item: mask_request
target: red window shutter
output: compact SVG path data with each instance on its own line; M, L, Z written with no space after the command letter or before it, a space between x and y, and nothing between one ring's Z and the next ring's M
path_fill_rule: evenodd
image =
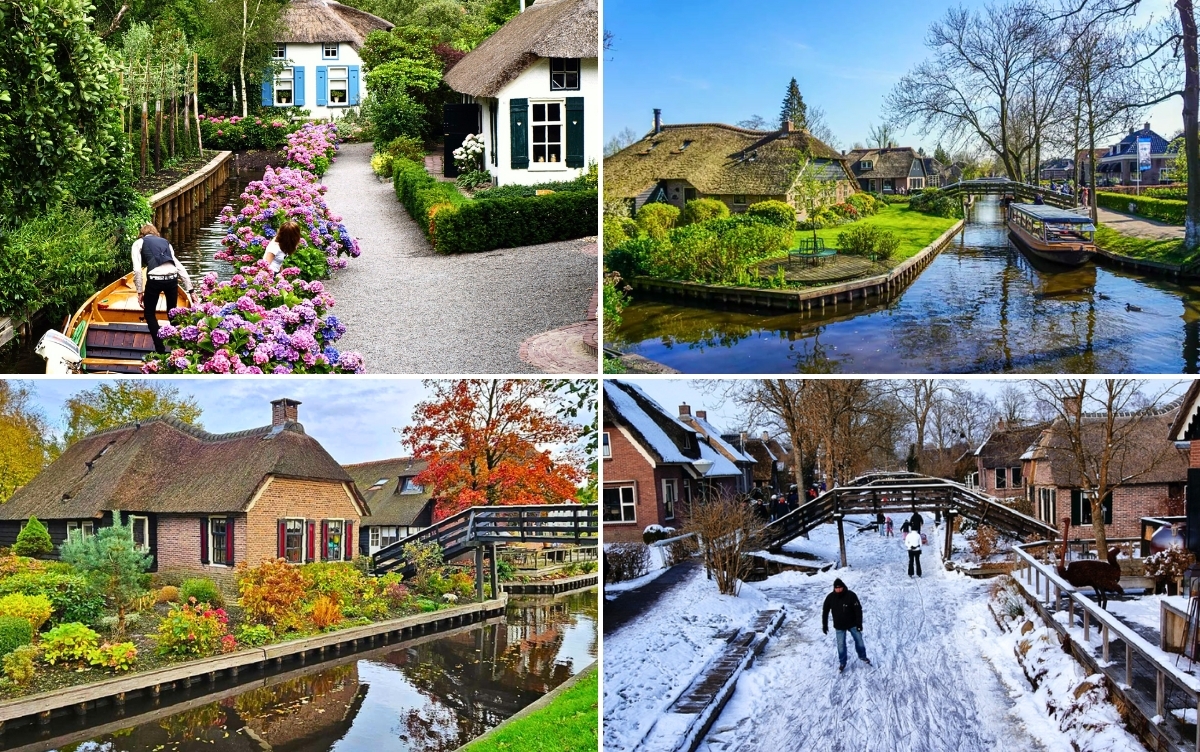
M278 537L277 556L280 558L286 558L286 520L278 520Z
M307 562L315 561L315 549L316 527L315 521L307 521Z
M208 518L200 518L200 560L202 564L206 564L210 563L209 546L209 537L208 533L209 529Z
M329 533L328 526L328 520L321 520L321 541L320 560L326 560L328 552Z
M234 517L231 516L226 518L226 564L231 567L234 563Z
M348 561L352 561L354 557L353 540L353 522L348 520L344 522L345 529L344 534L344 560Z

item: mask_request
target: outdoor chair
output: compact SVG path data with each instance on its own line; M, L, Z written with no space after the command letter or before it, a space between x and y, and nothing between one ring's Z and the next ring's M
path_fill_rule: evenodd
M836 256L837 249L827 247L823 238L801 237L797 247L789 251L789 258L798 258L816 264L822 260Z

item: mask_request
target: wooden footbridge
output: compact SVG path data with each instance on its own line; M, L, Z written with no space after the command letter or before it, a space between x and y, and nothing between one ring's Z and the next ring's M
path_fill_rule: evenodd
M938 512L947 522L943 556L949 560L954 517L960 516L991 527L1006 535L1024 541L1032 538L1055 539L1056 529L1051 525L1023 514L989 497L950 480L906 472L875 472L858 477L846 485L833 488L766 526L764 547L773 550L822 524L834 521L838 526L841 566L847 566L843 519L848 514L902 513L904 517L896 521L897 526L915 511L925 513Z
M1039 195L1045 204L1071 210L1079 205L1076 197L1063 194L1038 186L1022 183L1005 178L982 178L971 180L965 180L943 186L942 190L949 195L990 195L1011 196L1021 202L1032 203Z
M376 575L396 570L407 576L415 573L415 567L405 554L405 548L411 544L436 542L441 548L443 559L447 562L474 550L476 575L476 596L483 601L484 565L485 552L490 558L489 574L493 597L498 593L496 548L499 544L518 543L566 543L595 546L599 543L599 512L597 504L561 504L557 505L525 505L472 507L439 521L433 525L381 549L372 558L372 570Z

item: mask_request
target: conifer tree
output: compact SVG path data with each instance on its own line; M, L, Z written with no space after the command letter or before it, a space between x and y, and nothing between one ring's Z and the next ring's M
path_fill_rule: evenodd
M780 118L780 128L784 127L787 121L791 121L796 129L807 129L807 107L803 100L796 78L792 77L787 92L783 101Z

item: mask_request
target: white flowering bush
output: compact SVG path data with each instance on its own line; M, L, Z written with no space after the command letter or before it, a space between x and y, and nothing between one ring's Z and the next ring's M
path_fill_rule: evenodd
M468 134L464 139L463 144L451 153L460 172L472 172L480 169L482 158L485 148L482 134Z

